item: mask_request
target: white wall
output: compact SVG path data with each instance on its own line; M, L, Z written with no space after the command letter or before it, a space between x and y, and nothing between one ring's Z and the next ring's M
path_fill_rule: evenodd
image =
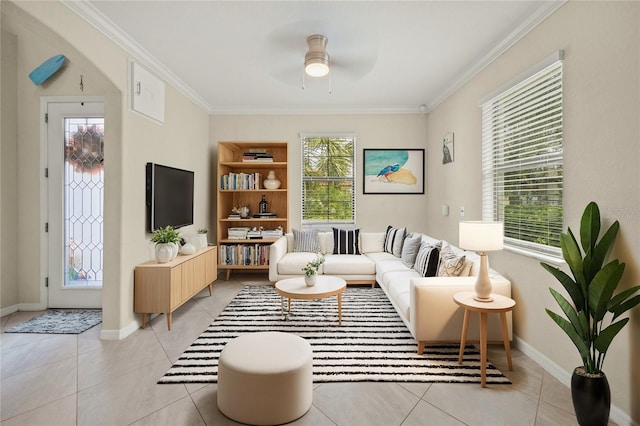
M300 133L309 132L352 132L356 134L356 215L357 226L366 231L384 231L387 225L408 226L410 231L425 231L427 219L424 214L426 206L426 195L389 195L363 194L362 175L363 148L426 148L426 118L425 114L364 115L220 115L210 116L210 141L217 153L217 141L286 141L289 145L289 183L290 227L299 229L301 222L301 150Z
M197 227L209 226L211 152L208 145L208 115L170 86L166 87L165 122L162 126L128 109L128 78L129 56L110 40L88 24L60 2L2 2L2 28L14 34L18 40L17 77L18 105L17 111L18 151L16 161L18 165L19 220L18 225L18 251L21 261L18 266L19 303L21 307L42 303L42 270L37 252L41 235L40 217L41 205L39 193L40 172L33 162L40 157L39 104L41 96L102 95L105 99L105 189L103 323L102 337L120 338L136 329L139 320L133 312L133 272L135 265L150 259L152 254L145 222L145 164L150 161L195 171L195 225L183 231L194 232ZM60 52L68 57L68 65L49 81L37 88L27 77L28 73L46 59ZM78 78L84 74L84 92L80 92Z
M428 169L433 172L427 200L428 232L457 242L459 216L455 214L445 217L439 215L441 203L452 205L452 213L460 206L466 206L466 220L481 220L480 177L481 112L477 101L531 67L554 51L565 50L564 73L564 225L578 231L580 215L590 200L598 202L606 227L616 219L620 221L620 233L613 255L628 264L622 284L626 287L640 283L640 175L638 171L640 156L640 84L640 2L574 2L570 1L429 114L428 119L428 146L433 153L439 148L446 132L455 131L455 163L442 166L432 155ZM514 297L518 303L514 313L514 331L517 336L568 374L580 363L579 355L564 333L546 316L545 306L558 310L547 287L563 290L535 259L503 251L490 254L491 265L512 280ZM613 404L636 422L640 422L640 364L636 361L640 348L640 310L636 309L628 326L612 344L603 367L611 384Z

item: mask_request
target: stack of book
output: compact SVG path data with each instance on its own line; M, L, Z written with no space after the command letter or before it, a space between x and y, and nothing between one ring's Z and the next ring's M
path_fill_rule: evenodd
M251 230L247 232L247 238L250 239L259 239L263 236L261 236L261 231L257 230Z
M266 152L247 152L243 153L242 161L245 162L273 162L273 156L270 154Z
M253 215L253 218L275 218L277 217L276 213L257 213Z

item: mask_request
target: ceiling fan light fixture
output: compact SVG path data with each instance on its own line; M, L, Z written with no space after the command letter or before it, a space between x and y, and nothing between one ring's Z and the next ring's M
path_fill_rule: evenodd
M305 56L305 60L304 65L306 74L313 77L322 77L328 74L330 70L329 63L330 65L330 59L329 55L326 51L327 38L322 35L316 34L308 37L307 42L309 46L309 50Z

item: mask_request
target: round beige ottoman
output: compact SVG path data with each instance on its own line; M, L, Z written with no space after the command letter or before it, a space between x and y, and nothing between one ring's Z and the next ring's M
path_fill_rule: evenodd
M243 423L255 425L276 425L290 422L304 415L312 405L312 350L310 344L301 337L291 334L279 332L256 332L242 335L227 343L220 356L218 368L217 403L220 411L230 419Z

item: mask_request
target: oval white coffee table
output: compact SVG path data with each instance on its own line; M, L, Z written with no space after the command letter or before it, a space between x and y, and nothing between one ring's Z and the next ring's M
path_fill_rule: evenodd
M342 294L346 288L346 281L338 277L323 275L318 275L316 285L309 287L305 284L304 277L289 278L275 282L276 291L281 295L281 304L282 314L284 317L284 298L288 298L288 313L291 309L291 299L309 300L313 300L337 296L338 304L338 321L341 326Z

